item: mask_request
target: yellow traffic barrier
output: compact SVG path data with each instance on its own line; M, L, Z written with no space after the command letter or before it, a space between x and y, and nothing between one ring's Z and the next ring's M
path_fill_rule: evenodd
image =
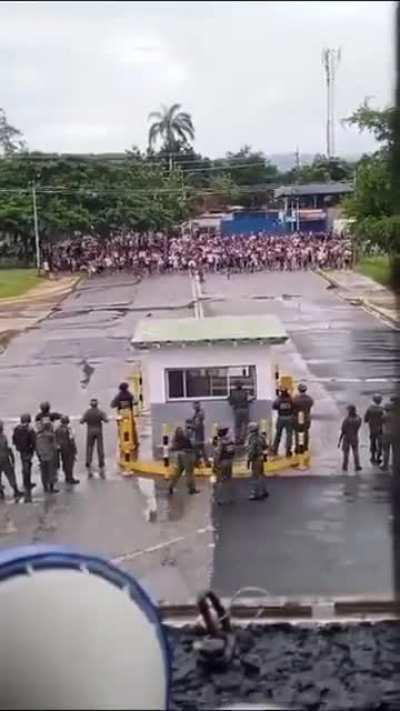
M167 480L172 476L174 468L171 462L165 467L163 460L138 459L127 466L122 467L124 476L158 476ZM264 464L264 474L267 476L285 475L292 476L301 471L300 464L299 455L295 455L290 458L282 456L278 456L270 458ZM233 467L233 478L250 478L250 473L244 460L235 460ZM213 473L212 467L203 467L195 467L194 472L195 477L209 479L212 481ZM309 452L304 454L304 463L309 466Z
M120 460L120 464L122 468L130 467L136 459L138 454L139 444L135 420L131 408L120 410L117 422Z
M280 388L280 390L286 390L291 396L294 392L295 386L294 378L292 376L288 375L282 375L279 382Z

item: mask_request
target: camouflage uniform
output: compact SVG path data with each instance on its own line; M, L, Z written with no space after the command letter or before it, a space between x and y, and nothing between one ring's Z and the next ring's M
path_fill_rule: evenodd
M229 433L228 427L218 430L218 437L215 449L214 458L214 464L213 468L217 478L216 489L216 499L218 504L228 503L233 501L233 484L232 479L233 461L235 450L234 443Z
M250 500L259 500L268 497L264 474L264 453L267 447L265 436L259 433L259 429L257 423L250 423L249 428L249 435L247 445L247 461L251 471L251 489Z

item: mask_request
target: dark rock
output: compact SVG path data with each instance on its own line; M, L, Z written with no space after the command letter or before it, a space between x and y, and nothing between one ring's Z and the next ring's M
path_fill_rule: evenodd
M183 683L183 682L187 681L188 677L193 674L196 670L196 661L193 655L192 657L188 657L185 661L182 661L180 665L173 674L173 683L178 685Z
M246 630L239 630L236 635L236 639L239 650L243 652L248 652L254 645L254 639L253 634Z
M246 674L250 676L259 674L262 666L261 660L259 656L255 654L248 654L242 656L240 661Z
M240 693L241 696L245 697L257 691L258 687L258 682L254 680L249 679L245 679L242 684L241 686Z
M235 672L228 671L226 673L214 678L215 688L219 691L232 691L238 689L241 685L241 675Z
M319 690L315 687L309 689L297 697L297 705L302 708L312 711L314 711L314 709L318 709L319 704L321 695Z

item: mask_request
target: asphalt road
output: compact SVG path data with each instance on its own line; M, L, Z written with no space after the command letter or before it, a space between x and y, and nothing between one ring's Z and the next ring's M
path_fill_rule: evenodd
M270 482L271 497L264 503L246 502L246 482L237 483L239 503L229 509L212 508L216 542L212 583L219 592L228 595L245 586L259 586L276 595L348 595L389 594L392 586L392 539L390 479L373 470L369 462L368 433L363 430L361 450L363 472L361 477L342 477L337 441L340 423L348 404L355 403L362 415L374 391L389 396L395 392L399 358L399 334L361 308L347 303L317 275L302 272L282 275L278 273L208 277L204 288L205 315L274 313L283 321L291 340L282 354L282 368L305 380L316 400L312 438L313 461L311 478L274 480Z
M48 501L38 492L33 505L15 504L9 499L0 509L0 546L32 542L66 543L103 554L137 575L156 598L178 602L186 600L211 583L221 592L228 595L244 585L259 585L271 593L288 596L387 593L391 585L390 480L365 468L362 479L338 477L337 431L344 405L352 400L363 409L372 391L393 392L396 374L396 333L360 309L344 303L314 274L232 276L208 276L206 283L206 315L274 312L281 317L291 337L289 346L280 353L283 363L307 379L316 398L315 451L312 478L271 480L271 498L263 504L246 502L246 482L237 482L237 503L231 508L214 507L210 484L201 482L202 494L192 498L179 491L172 501L167 497L164 484L140 479L120 479L115 467L116 435L114 421L106 425L107 481L86 482L83 467L84 432L76 425L80 456L76 473L83 482L74 492L63 491ZM127 276L99 278L82 284L46 321L12 341L0 358L0 411L3 418L19 416L24 410L35 414L40 400L49 399L54 408L78 416L94 395L107 410L117 384L129 374L135 359L128 345L137 320L148 313L167 318L190 315L191 288L187 276L156 277L135 285Z

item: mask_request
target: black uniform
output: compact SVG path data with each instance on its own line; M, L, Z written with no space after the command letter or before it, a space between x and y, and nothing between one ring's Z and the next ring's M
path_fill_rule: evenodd
M379 464L382 457L383 439L382 441L383 431L383 424L384 410L382 406L377 404L371 404L366 411L364 418L364 422L369 425L370 437L370 444L371 462Z
M291 396L287 393L283 393L273 402L273 409L277 411L278 415L276 427L276 432L273 447L273 453L277 456L283 431L286 431L286 455L290 456L292 449L293 430L294 420L294 405Z
M117 394L111 402L111 407L117 409L118 411L122 409L133 409L133 406L137 404L136 400L132 394L129 390L119 390Z
M26 498L30 498L30 494L32 487L31 480L32 460L36 447L36 433L29 423L24 424L22 423L15 427L12 440L15 447L20 454L24 488Z
M295 437L296 454L299 452L299 433L304 433L304 451L309 451L309 432L311 425L311 410L314 404L314 399L305 392L301 392L293 398L294 417ZM299 423L299 413L303 413L304 419L304 423Z
M347 471L348 467L350 449L353 453L354 463L356 471L361 469L359 454L359 432L362 422L360 417L356 414L350 414L342 421L341 434L341 439L343 455L343 471Z

